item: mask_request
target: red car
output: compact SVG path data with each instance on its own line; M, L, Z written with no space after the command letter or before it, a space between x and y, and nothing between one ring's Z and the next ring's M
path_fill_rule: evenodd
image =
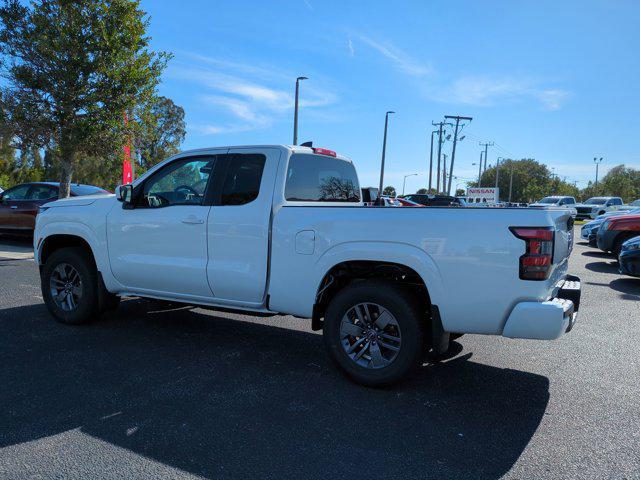
M34 182L15 186L0 193L0 233L27 234L32 234L35 224L35 218L38 212L38 208L46 203L58 199L59 183L49 182ZM101 194L108 194L109 192L101 188L89 185L73 184L71 188L71 196L77 196Z

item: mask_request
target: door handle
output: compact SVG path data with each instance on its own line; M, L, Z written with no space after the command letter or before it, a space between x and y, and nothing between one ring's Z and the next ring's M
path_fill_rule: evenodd
M182 220L182 223L187 224L191 224L195 225L200 224L204 224L204 220L202 219L200 219L194 216L190 216Z

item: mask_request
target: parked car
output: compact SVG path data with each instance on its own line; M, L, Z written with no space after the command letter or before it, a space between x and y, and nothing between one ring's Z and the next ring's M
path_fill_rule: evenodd
M411 208L364 208L354 163L330 150L298 146L255 146L214 148L181 153L151 168L132 185L120 186L116 195L64 199L47 204L38 216L34 238L35 258L40 268L43 300L53 317L66 324L86 323L103 310L116 307L120 296L140 296L262 315L287 314L310 319L313 330L322 330L327 353L348 376L364 385L384 385L398 380L421 361L427 352L435 356L447 351L453 334L473 333L499 335L511 338L556 339L573 328L580 299L580 281L566 273L572 245L572 219L566 210L524 211L519 209ZM481 231L481 235L462 235L463 231Z
M619 256L619 269L620 273L632 276L640 277L640 236L638 236L630 239L623 243Z
M603 221L610 217L625 215L640 214L640 208L634 207L633 209L627 210L617 210L600 215L596 219L586 223L581 228L581 238L589 241L591 246L597 246L596 241L596 234Z
M606 252L611 252L617 258L620 253L623 243L631 238L640 235L640 215L621 215L623 216L611 217L605 220L600 226L597 233L597 244L598 248Z
M640 199L638 199L634 201L629 204L630 205L636 207L640 207Z
M575 207L576 203L575 198L570 196L549 196L543 198L537 202L530 204L529 207L534 208L568 208L572 213L573 218L576 219L577 211Z
M380 199L381 204L377 204L378 206L391 207L398 207L402 206L400 202L398 202L396 198L391 197L387 196L381 196Z
M576 218L579 220L584 219L594 219L599 215L616 210L624 204L620 197L592 197L586 201L575 205L577 212Z
M395 200L401 205L399 206L408 207L424 207L424 206L416 202L401 197L397 197Z
M40 207L49 202L58 198L59 193L59 183L49 182L33 182L17 185L0 193L0 233L25 234L30 234L34 231L35 219ZM70 189L72 197L87 195L108 194L109 192L101 188L89 185L73 184Z
M448 207L453 206L464 206L460 199L453 196L442 195L426 194L410 194L402 197L411 201L419 204L423 206L439 206L437 207L444 206Z

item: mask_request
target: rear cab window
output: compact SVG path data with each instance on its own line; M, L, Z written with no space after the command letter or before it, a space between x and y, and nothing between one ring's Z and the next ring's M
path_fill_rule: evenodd
M295 153L290 157L285 184L285 200L292 202L322 202L357 203L361 202L361 193L355 167L350 161L324 155Z

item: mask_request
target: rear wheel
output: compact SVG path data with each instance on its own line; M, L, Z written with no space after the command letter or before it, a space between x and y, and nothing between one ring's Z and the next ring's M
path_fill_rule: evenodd
M364 281L350 285L339 292L326 309L323 336L328 353L341 370L358 383L369 386L381 386L395 383L404 377L421 359L423 348L423 330L421 310L417 301L411 293L391 283L380 281Z
M82 324L87 322L99 313L98 288L98 277L94 262L85 251L79 248L65 248L53 252L44 265L41 276L41 285L43 297L46 305L51 314L59 321L66 324Z

